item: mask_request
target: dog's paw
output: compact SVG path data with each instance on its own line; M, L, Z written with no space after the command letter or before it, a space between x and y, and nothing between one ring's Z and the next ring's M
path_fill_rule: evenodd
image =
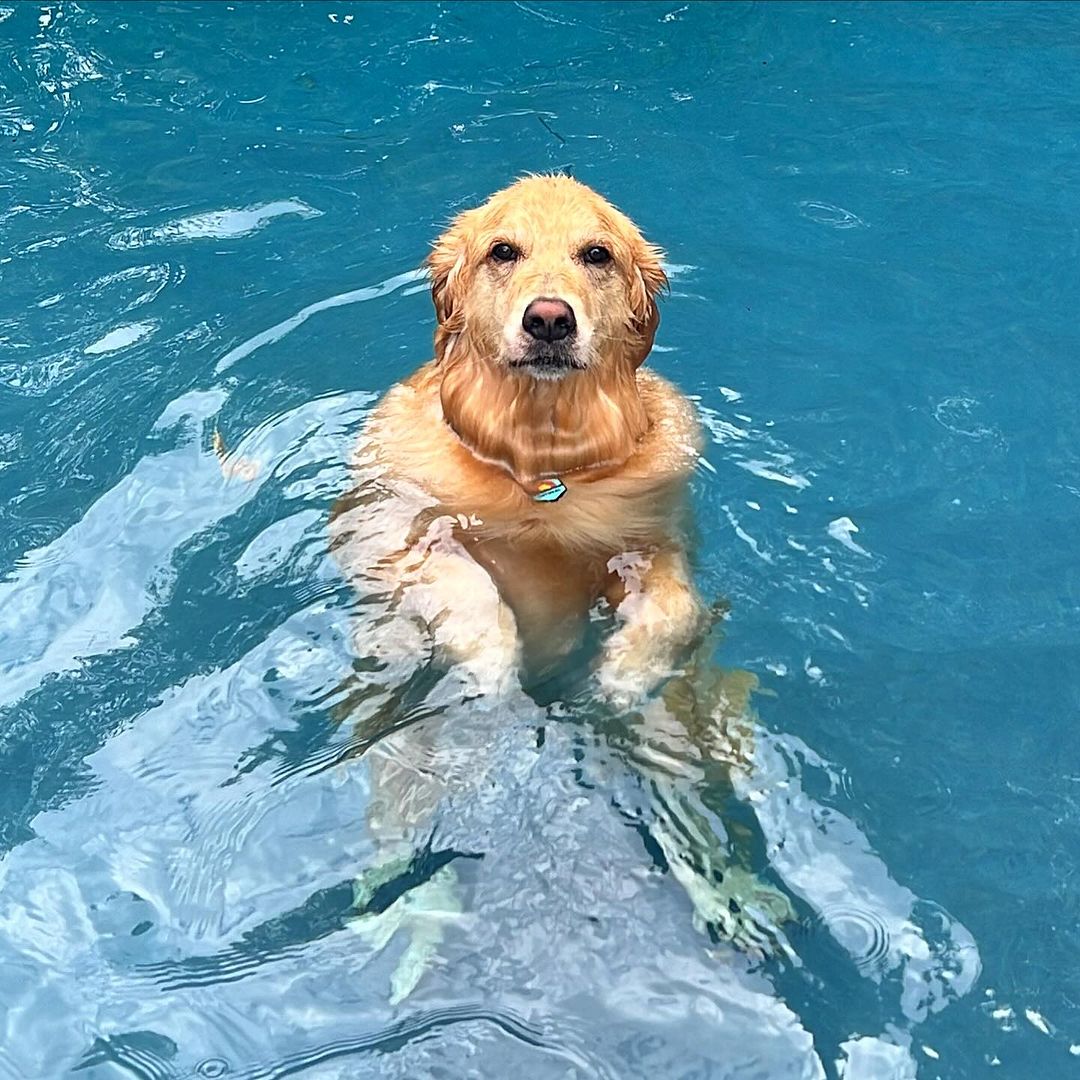
M248 482L254 481L259 475L261 471L261 465L256 459L235 455L229 451L219 431L215 429L212 436L212 449L219 462L222 474L227 479L238 479Z
M691 904L695 928L754 956L768 956L791 952L782 927L795 919L796 913L788 896L742 865L724 840L714 832L706 815L694 806L694 800L680 795L676 786L668 785L657 803L658 814L649 831L663 853L669 871L682 887Z
M670 650L658 650L639 634L616 631L609 639L601 662L596 669L594 679L599 696L606 702L623 710L639 706L657 687L674 674Z
M695 928L704 933L710 930L721 940L728 942L741 951L758 956L771 956L788 948L781 926L795 919L795 913L788 896L741 867L728 864L717 881L693 872L681 873L673 868L694 908L693 919Z
M408 936L408 942L391 976L389 1003L396 1006L412 993L435 960L439 945L443 942L445 924L458 919L463 911L456 872L451 864L441 866L431 877L400 895L384 908L377 911L363 911L350 922L350 928L368 942L375 952L381 952L399 930ZM411 858L403 857L389 861L362 874L354 881L354 906L359 909L369 908L381 889L408 870Z

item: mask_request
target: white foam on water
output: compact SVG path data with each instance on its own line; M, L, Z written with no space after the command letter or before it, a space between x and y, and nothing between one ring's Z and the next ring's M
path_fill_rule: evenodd
M158 328L154 322L148 321L128 324L116 328L110 331L97 341L87 346L83 350L84 355L98 355L126 348L150 336Z
M246 236L264 227L276 218L293 215L306 219L321 216L322 212L299 200L289 199L238 209L230 208L191 215L159 226L126 229L112 236L108 242L111 248L123 250L141 247L155 243L211 239L231 239Z
M845 516L832 520L827 527L828 534L847 548L852 551L865 556L870 556L869 552L852 539L852 534L861 531L849 517Z
M766 479L800 490L810 487L810 481L804 476L795 472L788 474L779 471L766 462L754 460L734 462L740 467L761 478Z

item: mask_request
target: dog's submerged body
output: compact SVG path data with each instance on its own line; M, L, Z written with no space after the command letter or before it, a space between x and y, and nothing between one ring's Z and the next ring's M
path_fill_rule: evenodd
M577 643L587 611L602 597L615 607L619 625L606 641L597 670L601 687L609 694L638 696L654 687L701 625L701 606L689 582L681 528L685 480L698 455L698 430L690 405L667 381L641 369L659 320L655 297L666 283L658 255L629 220L584 185L564 176L528 177L457 218L429 257L436 314L435 359L387 393L367 425L357 458L365 523L351 513L338 518L342 560L351 576L391 588L410 614L428 624L432 644L449 663L465 666L488 691L513 672L546 670ZM566 489L558 499L537 498L554 487ZM397 526L380 530L375 518Z

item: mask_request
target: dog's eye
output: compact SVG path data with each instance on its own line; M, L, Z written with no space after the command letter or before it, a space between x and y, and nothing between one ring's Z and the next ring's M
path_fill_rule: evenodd
M582 253L582 257L586 263L596 266L604 265L610 262L612 258L610 251L605 247L598 245L593 245L586 248Z
M508 243L504 242L499 242L494 245L490 252L490 257L498 262L507 263L515 261L519 256L518 250Z

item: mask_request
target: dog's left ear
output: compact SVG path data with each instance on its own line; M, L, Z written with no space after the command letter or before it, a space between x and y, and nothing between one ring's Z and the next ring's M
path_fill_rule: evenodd
M662 266L663 251L641 240L633 254L630 287L630 303L634 330L638 338L632 357L635 367L641 365L651 349L660 320L657 296L668 287L668 280Z

